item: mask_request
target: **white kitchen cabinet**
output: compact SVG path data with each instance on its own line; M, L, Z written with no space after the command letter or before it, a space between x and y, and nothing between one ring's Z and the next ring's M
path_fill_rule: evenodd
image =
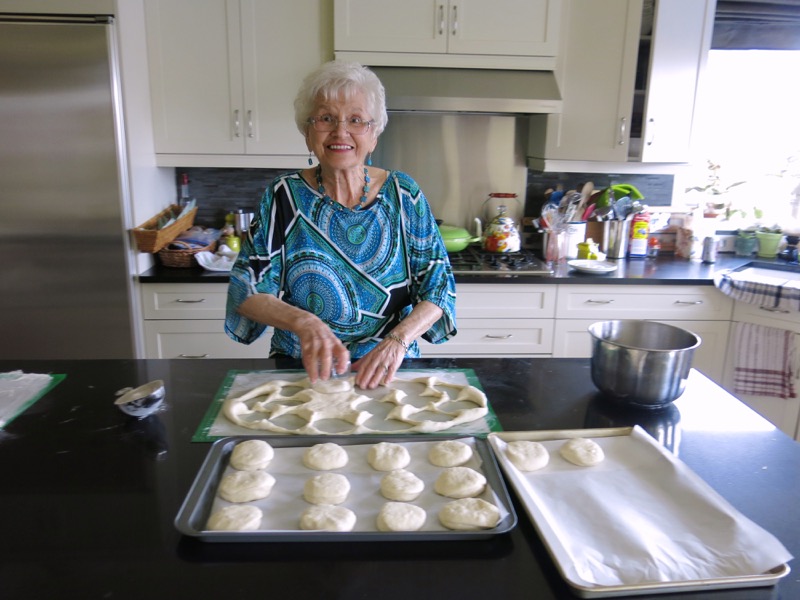
M678 163L687 161L699 78L704 68L711 38L716 0L656 0L652 28L642 25L642 0L564 0L562 43L556 72L564 99L562 113L555 115L534 115L530 117L529 165L547 170L572 170L568 164L546 161L572 161Z
M552 68L556 52L560 17L560 0L406 0L400 3L393 0L334 0L334 45L337 58L356 60L370 65L397 66L530 69Z
M303 137L294 124L293 100L302 79L307 73L332 57L330 8L325 0L294 0L290 2L263 2L256 0L146 0L147 39L155 141L158 164L164 166L216 166L298 167L308 155Z
M144 319L145 352L147 358L185 358L189 359L212 358L266 358L270 352L269 331L257 341L249 345L241 344L229 338L224 331L224 322L227 284L213 283L209 284L142 284L142 300Z
M733 389L736 348L730 346L727 358L723 386L785 433L800 441L800 396L786 399L737 393ZM791 331L800 334L800 313L791 311L777 310L771 307L736 301L734 305L733 315L734 327L736 322L751 323ZM794 373L794 388L800 393L800 373ZM735 342L732 334L730 344ZM799 347L794 351L800 351Z
M721 382L723 378L733 301L711 286L637 286L559 285L558 291L553 349L553 357L591 357L591 337L587 330L592 323L603 320L624 319L641 319L657 321L686 329L698 335L702 340L702 345L695 351L693 366L715 381Z
M632 109L632 102L642 9L641 0L564 0L563 28L556 75L563 100L562 113L549 115L531 115L530 120L529 156L539 159L604 161L625 162L628 155L628 139Z
M420 339L421 352L423 356L549 356L552 350L556 289L551 285L521 284L517 285L487 284L458 284L456 307L458 333L454 338L442 344L430 344Z

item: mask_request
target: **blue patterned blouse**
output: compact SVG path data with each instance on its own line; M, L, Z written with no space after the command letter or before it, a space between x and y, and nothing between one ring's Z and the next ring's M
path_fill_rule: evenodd
M225 330L232 339L249 345L265 332L266 326L237 315L237 309L245 299L257 292L277 295L291 305L310 311L322 319L356 359L367 353L421 301L429 301L443 309L443 316L422 336L430 343L442 343L456 334L455 283L448 257L427 200L414 180L403 172L391 171L374 202L360 210L350 210L331 200L324 199L295 172L277 177L267 189L230 275ZM275 329L270 352L301 357L299 339L291 332ZM408 357L419 357L419 346L415 342L409 347Z

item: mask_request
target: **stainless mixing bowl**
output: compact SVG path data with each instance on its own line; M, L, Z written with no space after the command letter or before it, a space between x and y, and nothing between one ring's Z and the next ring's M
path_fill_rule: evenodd
M603 393L618 401L638 407L659 408L666 406L683 393L695 350L701 344L701 339L693 333L678 327L656 322L639 320L614 320L593 323L589 328L592 339L591 376L594 383Z

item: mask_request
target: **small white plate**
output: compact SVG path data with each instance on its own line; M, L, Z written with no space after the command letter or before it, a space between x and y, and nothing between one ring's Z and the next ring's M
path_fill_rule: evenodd
M592 260L570 260L567 264L573 269L585 273L609 273L614 271L618 268L616 264L604 261Z

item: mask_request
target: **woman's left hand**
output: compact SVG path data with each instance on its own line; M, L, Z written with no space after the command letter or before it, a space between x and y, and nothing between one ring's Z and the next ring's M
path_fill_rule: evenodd
M352 365L352 369L356 371L355 380L356 385L363 389L373 389L392 380L397 370L405 357L405 351L402 345L390 339L383 339L378 345Z

